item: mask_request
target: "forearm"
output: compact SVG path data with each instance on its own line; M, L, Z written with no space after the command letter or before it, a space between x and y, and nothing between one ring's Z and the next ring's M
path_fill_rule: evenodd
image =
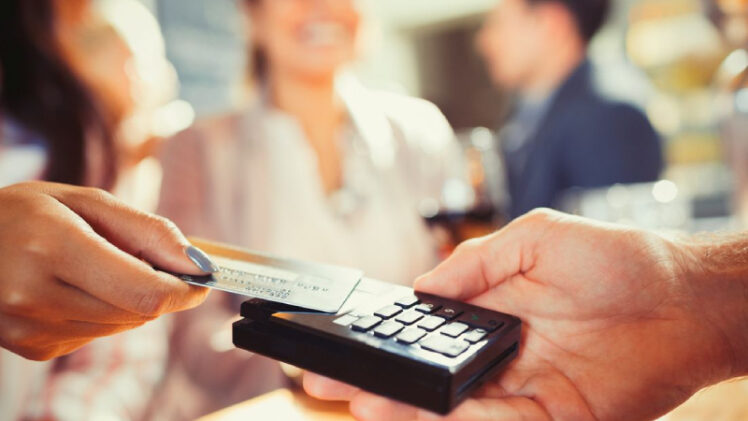
M694 309L708 317L724 338L728 345L725 355L729 361L724 362L728 365L726 370L728 378L748 375L748 233L731 235L710 235L694 237L683 247L687 252L689 262L685 265L686 269L685 280L701 308Z

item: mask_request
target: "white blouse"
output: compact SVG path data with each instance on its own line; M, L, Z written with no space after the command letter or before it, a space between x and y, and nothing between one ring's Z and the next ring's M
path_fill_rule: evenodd
M351 130L343 141L343 176L345 187L331 197L327 196L321 184L315 156L296 121L278 111L266 111L266 129L268 136L268 191L274 193L261 200L267 200L270 209L267 236L261 248L271 253L323 262L352 266L363 270L369 276L405 284L435 263L434 245L410 198L402 187L403 181L394 179L393 174L375 168L356 133Z
M442 114L429 102L397 95L372 92L349 80L337 89L350 115L349 128L341 138L343 161L343 189L332 195L326 195L320 180L316 156L297 120L261 102L256 103L242 115L206 121L180 135L168 144L162 159L164 169L160 213L172 219L187 233L285 256L359 268L368 276L408 285L416 276L432 268L437 261L436 245L418 211L419 203L426 199L439 200L442 187L449 177L460 177L462 167L453 132Z

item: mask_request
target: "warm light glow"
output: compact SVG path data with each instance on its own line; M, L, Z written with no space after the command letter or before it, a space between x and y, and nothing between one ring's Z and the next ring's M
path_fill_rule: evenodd
M742 113L748 113L748 88L744 88L736 92L735 97L735 105L736 109Z
M671 202L676 199L678 193L678 189L675 183L671 181L667 180L662 180L655 183L652 189L652 194L655 200L661 203L667 203Z
M618 184L613 186L609 188L606 194L606 199L609 205L613 208L621 208L625 206L630 202L631 198L630 192L626 186Z
M723 68L729 75L734 77L744 71L748 65L748 52L742 49L738 49L729 54L725 60L722 66Z

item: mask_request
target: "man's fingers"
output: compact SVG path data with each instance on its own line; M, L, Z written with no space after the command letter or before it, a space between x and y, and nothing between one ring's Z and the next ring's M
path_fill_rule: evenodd
M379 421L383 420L392 421L411 421L416 419L418 410L411 406L376 395L366 392L360 392L352 398L350 405L350 409L353 416L360 421Z
M465 420L478 421L514 421L518 420L539 421L550 421L550 417L544 408L537 402L529 398L516 396L503 398L492 398L468 399L447 415L441 415L366 392L359 392L352 400L350 406L351 412L358 421L377 421L381 420L396 421L461 421Z
M140 211L128 206L107 193L97 189L63 188L50 189L49 194L84 219L99 234L124 251L163 269L179 273L198 274L215 271L209 263L197 263L187 255L186 250L191 245L174 224L169 220Z
M487 281L483 275L482 264L479 249L483 244L485 239L474 240L461 244L450 257L430 272L416 279L414 286L415 290L460 300L465 300L483 292L487 289Z
M521 255L517 242L513 240L513 233L505 229L485 237L468 241L460 245L450 257L432 271L416 280L414 286L416 290L464 301L472 298L485 292L520 270Z
M414 289L460 300L468 300L487 291L513 276L530 270L535 262L535 250L537 243L559 214L549 210L538 210L530 213L516 220L497 232L488 236L468 241L460 245L450 257L432 271L416 280Z
M331 400L350 400L358 393L359 389L344 383L310 372L305 372L303 379L303 386L306 393L318 399Z
M516 396L507 398L493 399L489 398L477 399L468 399L456 408L450 413L444 416L423 410L418 410L417 421L460 421L464 420L479 421L514 421L518 420L529 421L548 421L552 419L542 406L530 398Z

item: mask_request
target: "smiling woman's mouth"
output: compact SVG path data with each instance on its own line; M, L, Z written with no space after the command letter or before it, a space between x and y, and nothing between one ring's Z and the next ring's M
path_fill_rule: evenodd
M305 24L301 27L298 34L300 40L306 45L314 47L324 47L338 45L348 40L349 36L348 32L342 24L331 21L316 21Z

